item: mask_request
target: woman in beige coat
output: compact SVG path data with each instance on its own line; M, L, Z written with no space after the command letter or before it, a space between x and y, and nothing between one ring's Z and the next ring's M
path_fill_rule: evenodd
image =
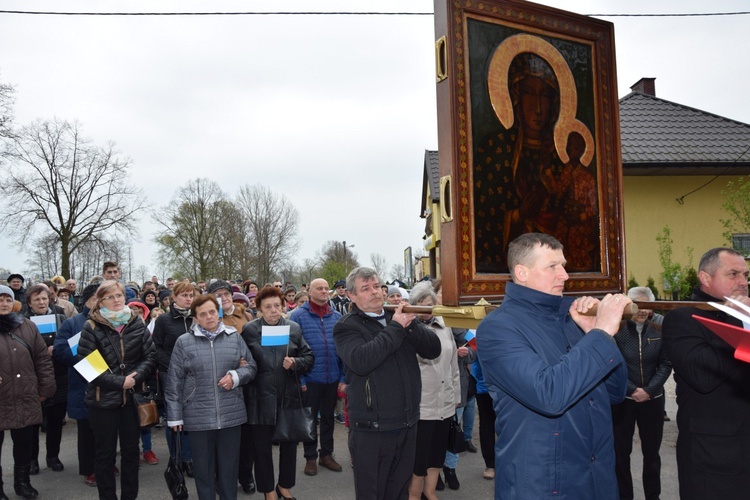
M420 407L420 419L418 423L416 456L409 494L410 500L418 500L422 498L437 499L435 492L440 469L444 466L450 423L461 400L460 389L460 377L457 359L457 349L451 329L444 325L442 318L428 315L418 315L420 321L437 334L441 344L441 353L437 358L430 360L417 356L420 368L422 385ZM409 300L412 305L434 306L436 302L436 295L430 283L424 282L415 286L409 294Z

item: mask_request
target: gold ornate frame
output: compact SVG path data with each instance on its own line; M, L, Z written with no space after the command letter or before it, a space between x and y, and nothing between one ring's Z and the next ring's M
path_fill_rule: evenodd
M579 162L595 171L598 205L599 260L594 269L571 273L565 294L601 294L623 290L625 286L625 271L619 119L616 79L613 24L607 22L519 0L435 0L437 98L442 217L439 251L444 303L450 305L473 303L482 298L492 301L501 300L510 275L506 273L478 272L475 256L474 152L472 110L473 98L470 66L472 53L477 47L470 44L469 26L480 22L512 33L501 41L502 50L494 50L486 75L490 102L498 121L508 130L514 125L514 115L508 88L508 70L514 57L523 52L538 54L552 67L560 87L560 108L554 128L554 147L561 163L569 162L566 145L569 134L578 132L586 145ZM568 64L550 40L580 45L590 52L591 89L581 95L575 90L577 82ZM588 105L594 114L588 125L579 119L576 110Z

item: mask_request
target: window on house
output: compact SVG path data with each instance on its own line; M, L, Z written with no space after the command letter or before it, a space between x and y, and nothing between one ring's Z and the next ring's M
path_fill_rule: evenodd
M750 256L750 234L746 233L741 233L737 234L732 234L732 247L736 250L742 253L746 257Z

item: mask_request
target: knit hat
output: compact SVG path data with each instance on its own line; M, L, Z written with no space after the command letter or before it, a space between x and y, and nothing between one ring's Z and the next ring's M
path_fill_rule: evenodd
M401 293L401 290L398 286L394 285L389 285L388 287L388 291L387 295L389 295L389 296L396 293Z
M233 295L233 302L241 302L247 307L249 307L250 303L248 297L241 293L235 292Z
M86 305L84 304L95 294L99 287L100 283L96 283L94 284L90 284L83 289L82 296L82 304Z
M231 294L235 293L234 292L231 285L227 281L221 280L217 280L212 283L208 286L207 292L213 294L220 289L225 289Z
M171 296L172 293L171 290L167 289L163 290L161 290L158 295L159 297L159 299L160 303L164 298Z
M8 284L9 283L13 280L15 279L19 279L23 282L21 283L25 282L24 277L20 274L14 273L16 274L10 274L7 279Z
M15 296L13 290L9 287L4 285L0 285L0 295L8 295L12 298L10 299L15 299Z
M248 299L257 297L258 292L256 291L251 291L253 292L249 292L245 295L249 298Z

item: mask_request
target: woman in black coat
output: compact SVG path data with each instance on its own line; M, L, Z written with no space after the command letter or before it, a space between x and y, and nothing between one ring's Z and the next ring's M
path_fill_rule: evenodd
M274 488L274 473L272 457L272 437L275 430L277 415L283 401L289 406L302 407L299 376L310 370L314 361L313 353L302 336L302 331L298 324L283 318L283 293L277 288L269 286L262 289L255 299L262 317L245 325L242 334L258 367L257 375L252 383L248 386L246 399L248 419L254 444L255 475L257 490L264 493L267 500L293 498L289 490L294 486L296 477L296 455L298 442L281 442L279 448L279 473L278 482ZM263 328L270 326L290 326L288 344L274 346L263 345Z
M89 411L90 425L96 441L95 472L100 500L117 500L114 466L119 437L121 455L121 500L134 500L138 495L139 452L140 426L136 406L133 400L134 388L139 387L149 378L156 366L156 353L148 330L139 316L132 313L125 303L125 291L123 285L111 279L102 283L96 293L98 301L83 328L78 350L80 360L97 349L109 368L88 384L85 401Z
M62 429L67 407L68 368L53 357L53 366L55 375L56 391L54 396L42 403L43 423L46 436L46 463L48 468L57 472L63 471L64 467L59 457L62 434ZM50 303L50 291L46 284L37 284L30 287L26 292L25 299L27 303L26 315L29 319L40 316L47 316L51 322L44 322L38 325L42 337L48 347L48 351L51 357L54 342L56 335L66 318L61 308ZM39 448L39 425L34 432L32 448L32 459L30 467L30 475L37 475L40 469L38 460Z

